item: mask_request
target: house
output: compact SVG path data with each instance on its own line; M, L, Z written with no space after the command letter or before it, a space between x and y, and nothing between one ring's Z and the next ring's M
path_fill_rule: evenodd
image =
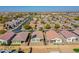
M32 19L30 23L36 24L37 21L34 19L33 20Z
M36 28L36 20L32 20L32 22L31 20L29 25L34 29Z
M44 39L43 32L41 31L34 31L31 35L30 45L43 45L44 43Z
M12 20L5 23L5 28L8 29L12 29L18 25L20 25L18 24L22 21L21 20L20 18L15 19L17 20L13 19ZM19 19L20 19L20 20L19 21Z
M79 29L77 29L72 32L76 34L79 36Z
M38 24L37 22L37 30L39 30L43 29L44 25L40 23Z
M16 25L16 20L14 19L13 18L11 22L15 25Z
M7 32L1 35L0 36L0 45L5 44L10 44L11 42L11 41L16 34L13 32Z
M24 43L28 41L29 32L19 32L21 33L17 33L17 35L13 38L12 43L12 45L22 45L20 44Z
M19 20L20 20L20 22L24 20L24 17L20 17L16 19Z
M16 19L17 20L14 19L11 21L15 27L16 26L20 23L20 20Z
M11 29L15 27L13 23L14 22L9 21L5 23L6 30L7 29Z
M31 21L29 25L34 29L35 29L36 25L35 23L31 23Z
M71 32L66 30L63 30L59 32L66 38L66 42L71 43L75 43L79 41L79 39L77 35Z
M58 33L56 31L52 30L48 30L45 34L46 43L51 44L61 44L62 43L62 39Z

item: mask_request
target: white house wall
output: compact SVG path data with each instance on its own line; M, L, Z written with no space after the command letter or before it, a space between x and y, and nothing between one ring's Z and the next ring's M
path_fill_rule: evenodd
M51 39L50 41L55 40L57 42L51 42L54 43L58 43L58 44L62 43L62 39L58 38L53 38L55 39Z
M66 41L72 43L77 39L75 38L78 38L79 39L78 37L71 37L69 39L68 37Z
M8 43L8 42L4 40L0 39L0 40L3 44L4 41L7 45Z
M31 42L40 42L40 39L42 38L33 38L32 37Z

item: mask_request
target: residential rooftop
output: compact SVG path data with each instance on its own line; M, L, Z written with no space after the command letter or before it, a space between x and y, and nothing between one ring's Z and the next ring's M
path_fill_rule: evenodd
M79 37L77 35L71 32L66 30L63 30L59 32L66 38L75 37Z
M31 35L32 37L30 38L35 38L35 37L44 39L43 34L43 32L41 31L34 31Z
M29 34L29 32L19 32L21 33L17 33L17 34L12 41L26 41L27 38Z
M7 32L4 34L0 35L0 39L3 40L8 40L12 39L12 37L16 34L13 32Z
M79 29L77 29L73 31L75 34L79 35Z
M45 37L48 41L49 40L56 38L60 38L60 36L56 31L52 30L48 30L45 35Z

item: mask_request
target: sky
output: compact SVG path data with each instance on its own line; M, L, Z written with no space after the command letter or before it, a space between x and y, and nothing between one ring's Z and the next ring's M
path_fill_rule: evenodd
M0 12L79 12L79 6L0 6Z

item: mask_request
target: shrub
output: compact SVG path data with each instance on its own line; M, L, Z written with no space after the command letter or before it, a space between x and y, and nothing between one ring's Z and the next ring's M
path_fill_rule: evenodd
M3 42L1 45L6 46L9 45L5 43L7 42Z
M79 24L73 24L74 27L79 27Z
M32 29L30 25L29 24L25 24L24 27L26 30Z
M76 51L74 52L79 52L79 48L76 48L72 50Z
M58 24L55 24L55 29L56 29L60 28L60 24L56 23Z
M0 30L0 34L4 34L6 31L4 30Z
M79 20L79 17L75 17L77 18L74 18L74 20Z
M51 28L50 24L45 24L45 29L50 29Z

